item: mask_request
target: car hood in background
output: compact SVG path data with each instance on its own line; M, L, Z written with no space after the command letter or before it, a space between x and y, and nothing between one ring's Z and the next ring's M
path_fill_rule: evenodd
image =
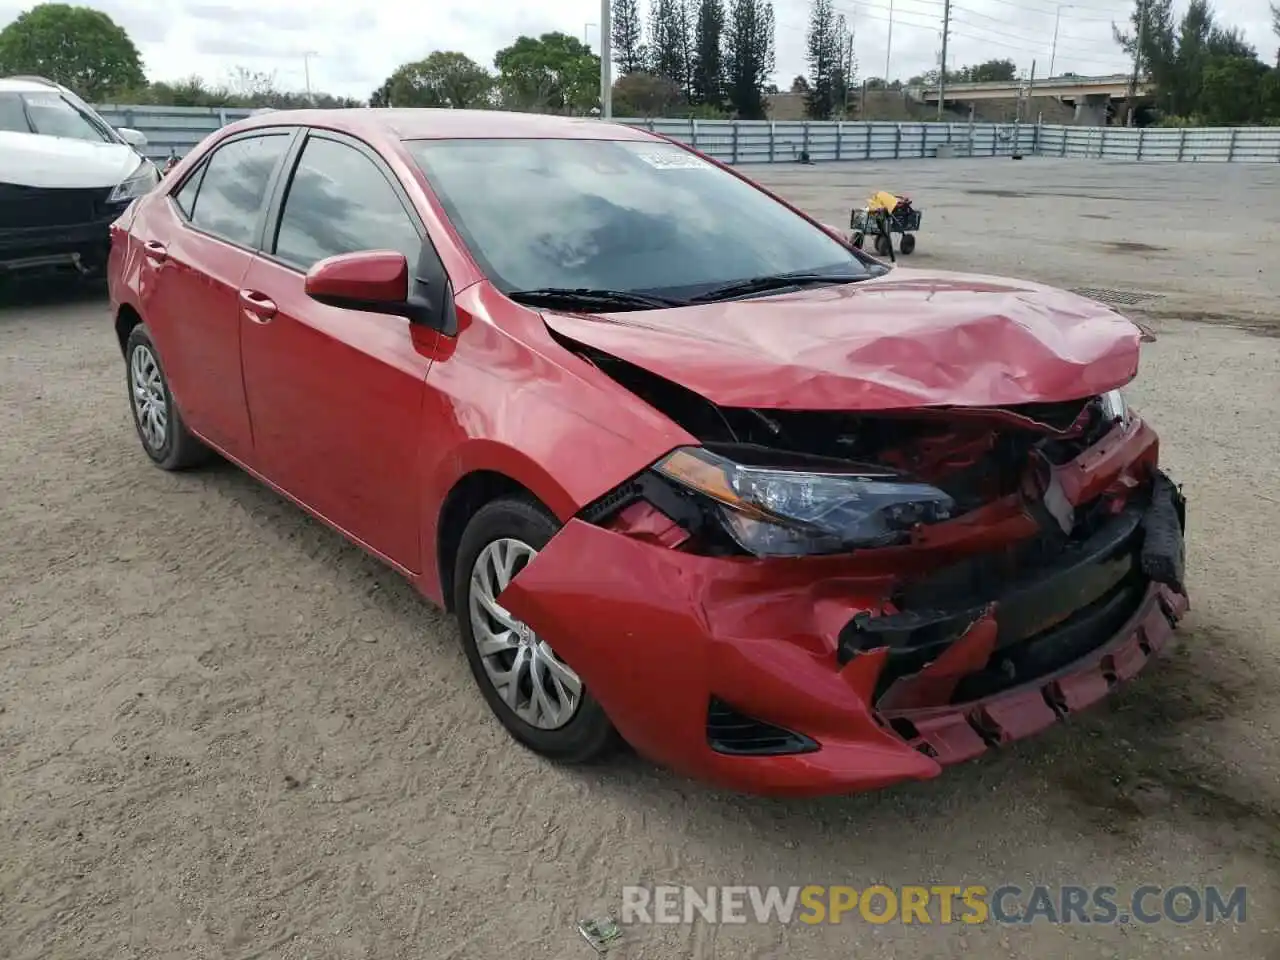
M696 392L721 406L816 410L879 410L936 405L997 406L1076 399L1122 386L1137 373L1141 332L1132 322L1095 301L1042 285L1000 278L898 268L883 277L850 285L683 308L596 315L544 312L544 320L554 333L617 357Z
M126 144L98 142L25 133L0 131L0 182L40 188L89 188L114 187L134 172L141 160L141 156Z

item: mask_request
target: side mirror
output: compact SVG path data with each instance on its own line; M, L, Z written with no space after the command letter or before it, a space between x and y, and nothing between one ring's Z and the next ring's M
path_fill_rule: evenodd
M131 128L123 128L117 128L117 131L124 140L131 146L137 149L145 148L148 144L148 138L141 131Z
M407 259L403 254L389 251L362 251L329 257L314 264L305 276L304 291L311 298L331 306L373 312L405 315L409 307L409 271Z

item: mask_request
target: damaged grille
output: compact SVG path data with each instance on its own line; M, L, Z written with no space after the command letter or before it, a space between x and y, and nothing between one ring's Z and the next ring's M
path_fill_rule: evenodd
M106 201L111 188L76 189L40 188L0 183L0 229L24 229L69 226L91 223L106 216Z
M708 709L706 730L708 745L718 753L747 756L772 756L812 752L818 749L817 743L807 737L744 715L717 698L711 698Z

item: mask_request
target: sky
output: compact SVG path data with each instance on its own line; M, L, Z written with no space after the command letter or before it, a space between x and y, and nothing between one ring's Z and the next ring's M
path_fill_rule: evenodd
M518 6L507 0L387 0L361 6L346 0L171 0L163 6L146 0L73 0L103 10L128 31L141 51L149 80L175 80L198 74L212 83L226 83L239 68L273 76L278 89L304 91L309 70L311 90L365 99L401 63L421 58L434 50L458 50L491 68L494 54L518 35L560 31L583 37L598 51L600 0L527 0ZM1036 77L1067 72L1089 75L1126 73L1132 66L1111 38L1111 22L1125 23L1135 0L1089 0L1065 5L1053 0L952 0L947 62L950 69L991 59L1011 58L1023 72L1035 62ZM853 26L860 78L885 75L903 79L937 67L945 0L835 0L835 6ZM805 73L805 31L810 0L775 0L777 84L785 90L795 75ZM1268 0L1225 0L1218 5L1220 19L1242 28L1264 60L1272 63L1279 41L1271 32ZM31 6L30 0L0 0L0 26Z

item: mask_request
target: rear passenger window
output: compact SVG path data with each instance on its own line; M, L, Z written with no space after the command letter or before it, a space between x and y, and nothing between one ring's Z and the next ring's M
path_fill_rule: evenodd
M412 268L417 263L423 241L410 216L381 169L358 149L326 138L312 137L307 141L285 198L275 249L275 256L304 270L323 258L339 254L371 250L392 250L404 253Z
M276 165L288 148L290 138L288 134L278 133L236 140L217 149L207 161L204 175L197 189L191 216L193 225L239 245L252 246L258 219L266 202L266 193Z

